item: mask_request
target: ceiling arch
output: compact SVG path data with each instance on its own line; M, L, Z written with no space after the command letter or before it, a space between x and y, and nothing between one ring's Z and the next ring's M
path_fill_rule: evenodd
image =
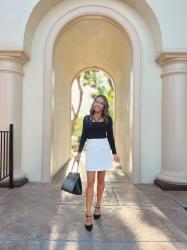
M62 3L63 1L66 2L65 0L40 0L35 6L29 17L28 21L26 25L24 36L23 46L25 51L29 56L30 54L33 37L36 29L39 24L45 15L54 7L58 4ZM119 3L126 4L130 6L136 10L143 18L149 27L152 34L155 45L156 52L158 53L161 51L162 45L161 33L158 20L157 20L156 16L150 6L146 1L147 0L120 0Z

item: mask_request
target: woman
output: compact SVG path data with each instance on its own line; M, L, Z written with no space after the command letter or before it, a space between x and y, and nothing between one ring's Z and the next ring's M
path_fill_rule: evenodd
M81 157L81 153L86 141L86 169L87 173L86 198L86 206L85 227L88 231L92 231L92 215L91 211L94 192L95 175L97 171L97 199L95 207L94 215L94 219L98 219L101 215L100 206L101 201L105 185L105 174L107 170L112 168L112 160L111 149L115 161L119 162L119 158L116 152L115 141L114 141L112 125L112 119L109 115L108 111L109 107L108 102L106 97L102 95L98 95L95 99L91 107L90 111L90 115L85 116L83 122L82 134L81 137L78 152L74 160L79 161Z

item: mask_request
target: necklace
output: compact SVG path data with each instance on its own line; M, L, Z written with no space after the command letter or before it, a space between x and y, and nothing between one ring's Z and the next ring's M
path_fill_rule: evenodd
M98 122L102 117L101 115L97 120L93 115L92 118L96 121L94 122Z

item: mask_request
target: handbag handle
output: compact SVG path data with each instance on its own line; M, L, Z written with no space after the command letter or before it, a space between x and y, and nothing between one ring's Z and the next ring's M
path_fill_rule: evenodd
M75 172L78 172L79 162L79 161L74 160L73 164L72 165L71 171L72 173L75 162L77 162L77 171Z

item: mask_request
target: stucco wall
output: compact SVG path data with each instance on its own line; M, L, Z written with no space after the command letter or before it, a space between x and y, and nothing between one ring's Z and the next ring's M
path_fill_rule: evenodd
M31 0L27 1L21 0L22 1L16 0L1 0L0 5L0 50L4 50L2 49L9 50L7 49L14 50L19 49L19 50L23 49L23 40L26 26L30 15L34 7L38 2L38 0ZM19 9L20 5L21 3L21 8Z
M162 36L163 51L172 50L176 50L182 51L187 50L187 34L184 30L184 26L187 22L187 17L186 13L187 7L187 1L185 0L147 0L147 2L153 11L159 23Z
M55 51L54 64L54 105L53 116L52 149L52 161L50 175L54 176L59 169L67 162L70 156L70 141L71 135L70 106L70 91L69 84L65 80L63 76L63 66L61 62L61 51L57 50Z
M151 12L154 13L159 24L161 31L163 46L164 49L187 49L187 35L183 29L183 25L187 22L187 18L186 13L187 4L186 0L163 0L122 0L120 1L111 1L108 3L112 6L114 2L117 6L119 2L123 3L127 3L131 5L138 10L145 19L148 25L150 25L151 29L154 29L154 25L152 21ZM0 49L20 49L24 47L24 35L25 29L30 16L33 10L35 11L36 15L33 16L33 20L30 20L30 24L31 26L28 31L28 37L29 39L32 32L32 37L37 26L36 22L40 22L43 17L51 9L57 4L61 2L68 2L71 6L71 0L66 1L56 0L33 0L21 1L21 7L20 11L15 11L20 4L20 0L1 0L0 17L0 23L1 27L0 32ZM89 1L89 4L102 4L108 1L100 1L96 0L94 1ZM79 6L85 2L81 0L77 0L73 2L76 2ZM27 44L31 42L26 38L25 40L26 46L27 48ZM153 33L158 31L154 30Z

